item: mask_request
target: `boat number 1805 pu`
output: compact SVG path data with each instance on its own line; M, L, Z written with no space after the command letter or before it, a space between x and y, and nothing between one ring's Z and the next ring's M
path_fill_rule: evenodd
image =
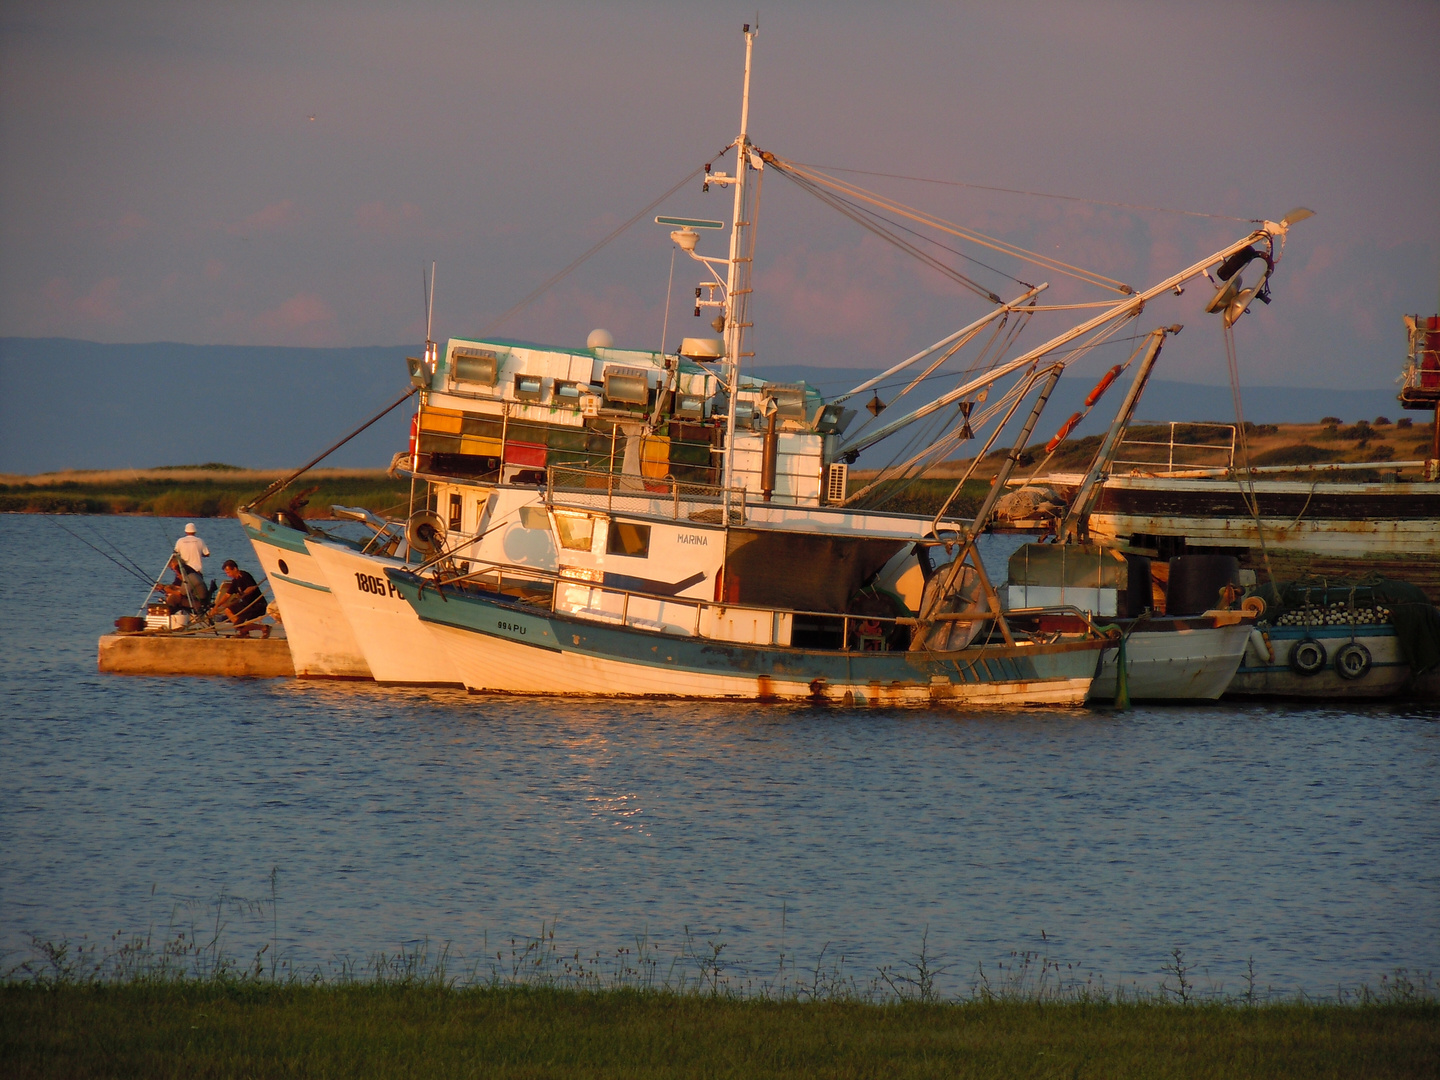
M388 581L379 577L356 571L357 586L360 591L379 596L394 596L398 595L394 585Z

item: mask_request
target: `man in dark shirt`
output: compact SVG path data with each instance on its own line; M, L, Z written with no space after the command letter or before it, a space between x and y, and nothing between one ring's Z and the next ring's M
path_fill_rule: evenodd
M244 624L263 618L267 609L267 601L252 576L247 572L240 570L234 560L226 560L222 568L228 579L217 593L215 612L225 614L237 628L238 636L248 636L248 629ZM262 632L268 637L268 627L263 627Z
M174 572L174 581L167 585L160 585L159 588L164 592L168 611L172 614L179 611L201 613L208 598L208 590L200 574L184 563L178 555L172 555L167 568Z

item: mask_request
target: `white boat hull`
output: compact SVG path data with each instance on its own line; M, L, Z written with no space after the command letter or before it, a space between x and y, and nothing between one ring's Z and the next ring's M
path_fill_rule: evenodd
M476 692L581 696L702 698L775 701L825 699L853 705L889 705L945 702L970 705L1043 705L1078 706L1084 703L1091 681L1089 677L998 683L933 683L927 687L894 687L881 684L829 685L818 695L811 683L763 677L699 675L692 671L636 664L562 651L537 656L535 647L480 635L466 630L434 624L436 635L447 647L455 669L468 690Z
M1252 627L1248 623L1231 626L1188 628L1158 631L1135 630L1126 640L1126 670L1129 695L1135 700L1218 700L1230 686L1243 657ZM1113 700L1117 690L1118 648L1106 648L1099 673L1092 684L1090 695L1091 700Z
M261 566L272 587L285 630L297 678L371 679L371 672L347 620L319 565L305 547L304 534L244 511L239 515Z
M376 681L388 684L461 685L447 650L436 638L430 626L421 622L411 606L398 594L385 575L385 567L403 568L405 564L399 560L364 554L344 546L308 538L305 545L319 567L350 628L362 657Z

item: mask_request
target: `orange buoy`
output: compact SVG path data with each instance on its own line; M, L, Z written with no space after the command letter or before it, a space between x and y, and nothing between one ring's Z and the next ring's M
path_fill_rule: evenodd
M1100 399L1108 388L1120 374L1124 366L1117 364L1108 371L1097 384L1086 398L1084 404L1087 409L1094 406Z
M1083 417L1083 413L1077 411L1062 425L1046 446L1046 452L1051 453L1066 439Z

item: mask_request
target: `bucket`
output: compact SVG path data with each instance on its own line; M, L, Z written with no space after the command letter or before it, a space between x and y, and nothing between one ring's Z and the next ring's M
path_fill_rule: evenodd
M123 633L131 633L142 632L146 626L146 621L143 617L131 616L126 616L115 619L115 624L117 631Z
M190 613L185 611L177 611L169 615L169 629L174 630L182 629L188 626L190 621Z

